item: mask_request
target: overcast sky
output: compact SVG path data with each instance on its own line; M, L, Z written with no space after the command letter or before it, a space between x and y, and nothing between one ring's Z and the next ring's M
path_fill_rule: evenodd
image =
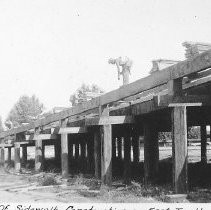
M25 94L30 95L35 94L44 104L47 109L57 106L69 106L69 97L83 82L88 84L95 83L107 91L118 88L120 84L117 79L117 71L115 66L108 64L108 59L112 57L127 56L133 60L131 82L147 75L152 66L151 60L155 59L164 58L179 60L184 60L184 49L181 44L185 41L194 41L211 42L211 0L145 0L103 0L86 0L82 1L60 0L0 0L0 114L4 120L9 111L21 95Z

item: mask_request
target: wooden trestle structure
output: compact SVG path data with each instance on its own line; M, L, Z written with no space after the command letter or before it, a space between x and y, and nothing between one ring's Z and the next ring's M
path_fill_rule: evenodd
M75 150L75 156L79 157L79 149L81 158L88 156L90 167L97 178L101 178L102 185L112 185L112 156L116 156L116 149L118 152L118 156L122 156L122 148L119 142L124 140L124 182L129 184L131 173L130 167L131 163L131 138L132 140L134 161L139 162L139 136L144 136L144 176L146 184L153 181L156 177L159 169L158 165L159 159L158 136L158 132L163 131L172 131L173 144L172 148L173 154L173 184L175 193L184 193L188 192L187 129L188 126L199 125L202 129L202 160L206 163L206 125L211 125L211 98L210 94L211 86L211 50L203 53L192 59L183 61L164 69L165 70L155 72L151 75L141 79L71 108L65 110L58 113L53 114L29 124L0 133L1 144L0 155L2 166L5 163L4 156L5 149L8 149L8 155L7 162L11 162L11 148L14 148L15 154L14 159L16 171L21 171L20 147L22 147L22 162L25 166L27 159L27 146L35 146L35 170L38 171L42 170L44 158L44 151L45 145L51 144L55 145L55 154L56 158L61 160L62 175L66 178L71 171L69 167L74 144ZM81 161L81 168L88 167ZM11 143L9 139L15 139Z

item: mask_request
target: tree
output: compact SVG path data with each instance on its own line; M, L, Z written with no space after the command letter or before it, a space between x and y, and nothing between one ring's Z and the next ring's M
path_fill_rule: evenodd
M17 127L25 123L29 123L36 120L37 119L39 114L41 114L44 108L44 106L35 95L32 95L31 97L24 95L19 98L19 99L15 104L9 113L4 125L10 129L14 127Z
M78 104L92 99L93 98L94 98L100 95L104 92L101 88L94 84L90 85L82 84L80 88L77 89L75 93L70 96L70 101L73 107L74 106Z
M4 131L3 124L2 123L2 119L0 115L0 132Z

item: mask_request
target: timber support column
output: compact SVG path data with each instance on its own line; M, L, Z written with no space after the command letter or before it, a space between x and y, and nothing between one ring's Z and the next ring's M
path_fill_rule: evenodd
M4 147L1 147L0 150L0 164L3 168L5 164L5 151Z
M201 128L201 162L204 166L207 162L207 137L206 128L206 124L202 124L200 128Z
M94 163L95 169L95 177L99 179L101 176L101 145L100 130L101 129L97 128L96 129L94 132L94 161L95 165Z
M69 172L69 168L68 153L68 134L66 133L62 133L61 136L61 165L62 173L62 177L66 178L68 176ZM64 119L62 120L61 121L61 127L66 127L67 123L67 120L69 119Z
M15 170L16 172L20 172L21 170L20 154L20 143L15 143L14 146L14 156Z
M111 124L107 124L109 125L101 125L100 127L101 145L101 177L102 185L111 186L112 184L112 128ZM109 108L107 107L108 108L104 108L100 114L103 116L109 116Z
M11 149L13 148L9 147L8 148L7 161L7 165L10 166L11 164Z
M23 145L22 146L22 163L23 167L26 167L27 161L27 145L25 144Z
M172 128L173 146L172 150L173 154L173 184L175 193L179 194L183 193L187 193L188 189L188 163L187 142L187 121L186 110L186 106L176 106L173 108L172 115Z
M128 185L129 183L130 185L131 179L131 134L130 136L131 132L130 129L131 129L128 125L127 129L125 125L124 128L125 126L124 130L126 131L124 135L124 184Z
M140 146L139 135L138 130L136 127L134 130L134 134L132 138L133 148L133 162L137 165L138 165L140 156Z
M87 171L85 170L86 164L86 148L84 135L80 135L79 133L80 137L81 142L80 140L81 144L81 157L80 164L81 172L84 173Z
M145 185L149 184L147 183L152 183L156 181L158 175L159 155L158 135L158 131L156 123L154 120L150 119L146 119L144 123L144 175Z
M35 140L35 171L38 172L42 171L43 169L43 157L44 159L43 154L43 143L41 139L37 139L39 140Z
M56 162L60 163L61 161L61 138L59 135L58 139L55 140L54 147L55 158Z

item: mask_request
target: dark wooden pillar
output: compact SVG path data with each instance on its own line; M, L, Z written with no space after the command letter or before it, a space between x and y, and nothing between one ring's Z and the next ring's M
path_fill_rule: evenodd
M101 145L100 130L101 129L97 128L96 129L94 132L94 159L95 173L95 177L99 179L101 176Z
M100 126L101 140L101 174L102 184L104 185L111 186L112 182L112 129L111 125L102 125L104 126Z
M81 149L81 156L80 160L81 172L83 172L83 174L86 170L86 148L85 139L84 135L80 134L78 135L80 135Z
M139 135L137 134L135 134L132 139L133 145L133 161L136 165L137 164L139 163L140 151L140 146Z
M55 140L54 147L55 159L56 161L60 166L61 162L61 138L59 135L58 139Z
M88 160L88 170L91 174L93 173L94 175L94 167L95 169L94 162L94 135L93 135L89 132L86 134L87 138L87 144Z
M152 183L150 182L155 182L158 174L159 155L158 136L158 131L156 123L153 119L146 119L144 123L144 172L145 184Z
M10 166L11 164L11 149L13 148L9 147L8 148L7 161L7 165Z
M22 163L23 167L26 167L27 161L27 146L28 145L24 144L22 146Z
M125 130L124 135L124 183L128 185L129 183L130 185L131 179L131 133L130 129L132 129L128 126L124 126L124 132Z
M186 106L178 106L173 108L172 115L172 123L173 151L173 184L175 193L187 193L188 189L188 174L187 176L188 168L188 164L187 143L187 121L186 110Z
M4 147L1 147L0 150L0 165L3 166L5 165L5 151Z
M19 143L15 143L14 146L14 156L15 170L16 172L20 172L21 170L20 155L20 144Z
M63 177L67 177L69 172L69 168L68 155L68 135L67 133L63 133L62 135L61 133L61 161L62 175ZM65 119L61 121L61 127L66 127L67 123L67 119Z
M201 128L201 162L202 164L206 164L207 162L207 135L206 128L206 124L202 124L200 128Z
M118 142L117 146L118 152L118 159L121 160L122 160L122 137L118 137L117 144Z

